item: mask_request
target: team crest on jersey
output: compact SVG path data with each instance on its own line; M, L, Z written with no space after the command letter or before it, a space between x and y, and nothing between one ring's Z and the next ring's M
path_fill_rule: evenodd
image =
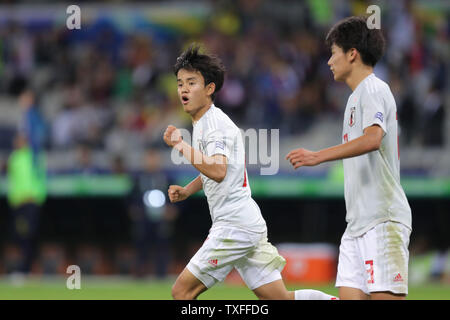
M350 114L349 125L351 128L355 123L355 117L356 107L352 107L350 110Z

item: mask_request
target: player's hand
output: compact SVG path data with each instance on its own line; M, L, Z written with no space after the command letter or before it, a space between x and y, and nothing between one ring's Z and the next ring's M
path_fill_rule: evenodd
M290 161L291 165L296 169L302 166L314 166L319 164L320 162L318 155L318 153L316 152L301 148L293 150L287 154L286 159L286 160Z
M168 146L173 147L182 141L182 136L180 130L175 127L176 126L169 125L165 131L164 134L163 138L165 142Z
M187 199L189 195L185 188L177 185L170 185L168 191L169 198L172 203L178 202Z

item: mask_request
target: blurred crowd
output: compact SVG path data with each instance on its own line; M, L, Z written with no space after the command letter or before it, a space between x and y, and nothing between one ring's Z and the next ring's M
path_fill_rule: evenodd
M220 1L199 2L210 10L207 16L197 18L200 29L188 32L189 27L167 30L155 23L152 27L141 30L125 30L105 13L87 24L83 24L81 30L68 30L65 24L25 23L12 20L4 20L0 29L0 96L5 101L14 101L25 88L29 88L34 96L22 103L33 105L41 114L45 124L41 137L47 150L69 150L81 145L115 154L124 154L145 149L149 144L161 143L161 134L169 123L190 129L190 120L183 112L176 95L175 79L171 68L184 47L194 41L204 45L205 49L221 57L227 69L226 82L215 102L243 128L279 128L281 136L298 135L306 132L315 123L326 117L334 117L340 124L348 90L344 85L334 82L327 65L330 53L324 44L324 38L331 25L345 16L364 14L369 3L365 1L285 1L281 2L253 0L232 2ZM402 141L405 145L445 146L445 102L448 95L449 27L449 12L437 7L426 7L426 1L381 1L381 25L387 39L387 52L375 69L375 73L390 84L397 101ZM6 150L13 145L3 137L0 141L0 149ZM0 122L0 131L6 133L12 128ZM15 107L16 103L4 107Z

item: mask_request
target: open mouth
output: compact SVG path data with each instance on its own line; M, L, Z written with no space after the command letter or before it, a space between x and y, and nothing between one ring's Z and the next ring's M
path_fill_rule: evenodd
M189 102L189 98L186 96L182 96L181 98L182 102L184 105L188 103Z

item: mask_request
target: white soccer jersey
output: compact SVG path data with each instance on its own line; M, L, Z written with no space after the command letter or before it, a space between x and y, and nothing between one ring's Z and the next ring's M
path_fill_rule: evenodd
M360 236L378 224L387 221L399 222L411 229L411 210L400 182L400 165L398 145L397 120L397 113L395 101L388 85L372 73L363 80L349 97L345 111L343 127L343 143L353 140L363 135L363 129L375 124L380 126L385 131L379 150L374 151L363 155L343 160L345 181L345 190L347 233L352 236Z
M212 156L216 154L221 154L227 156L227 171L224 179L220 184L200 173L204 191L207 198L213 225L214 226L224 225L237 227L256 232L266 232L266 223L262 216L258 206L251 196L251 192L247 174L245 167L245 150L241 133L239 129L224 112L213 104L203 116L198 121L193 124L193 135L192 146L208 156Z

